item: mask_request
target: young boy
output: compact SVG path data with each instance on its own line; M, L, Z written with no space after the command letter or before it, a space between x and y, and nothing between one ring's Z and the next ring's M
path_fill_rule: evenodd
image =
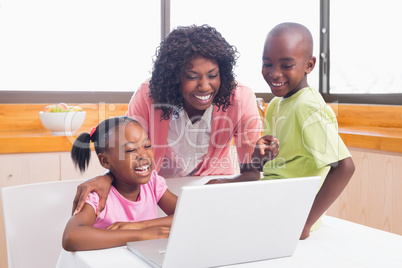
M268 33L265 43L263 55L262 75L270 87L272 92L276 97L270 102L267 111L264 129L264 135L273 135L277 137L280 144L279 153L275 160L266 162L263 167L264 179L273 179L314 176L319 175L323 178L323 183L316 197L301 236L301 240L308 237L313 226L336 199L346 186L354 172L354 165L350 153L338 134L336 116L333 111L325 102L319 92L309 87L306 76L313 70L317 59L312 56L313 42L310 31L302 25L294 23L283 23L276 26ZM270 145L269 139L264 136L258 142L253 156L260 159L264 159L265 148Z

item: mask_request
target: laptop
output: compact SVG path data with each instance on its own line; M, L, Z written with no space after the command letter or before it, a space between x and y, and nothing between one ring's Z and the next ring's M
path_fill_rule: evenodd
M153 267L173 268L190 267L213 267L257 261L290 256L294 253L305 223L321 181L321 177L310 177L257 181L195 186L183 186L180 191L170 234L168 239L161 239L131 242L127 243L127 248Z

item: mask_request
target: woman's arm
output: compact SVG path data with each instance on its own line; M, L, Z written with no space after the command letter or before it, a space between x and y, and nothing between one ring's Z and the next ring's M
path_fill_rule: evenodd
M237 182L252 181L256 181L260 179L261 177L260 172L256 169L250 164L240 164L240 174L232 178L221 178L213 179L207 182L206 184L210 184L229 183Z
M233 178L217 179L213 179L206 184L211 184L232 182L253 181L259 180L261 177L260 171L262 159L255 157L253 153L255 150L256 143L261 136L261 132L262 124L260 115L257 106L255 95L251 89L240 84L235 92L232 104L235 112L239 113L237 117L228 116L228 119L235 120L240 117L240 121L235 123L240 127L234 128L234 139L239 159L241 160L240 167L240 174ZM278 152L278 143L274 144L271 143L263 147L262 151L266 153L264 159L271 160L277 156ZM271 141L279 141L273 136L266 136L266 142Z
M330 170L322 186L316 196L300 239L305 239L309 236L312 225L319 219L338 197L347 185L355 170L355 166L351 157L348 157L332 165Z
M73 203L73 215L77 214L81 211L84 206L87 197L89 193L93 191L97 193L100 199L99 202L99 206L98 211L95 212L97 216L104 208L106 203L107 197L109 193L113 179L112 175L107 171L105 174L97 176L91 179L84 182L77 187L77 191Z
M243 164L245 163L241 164L240 165L240 175L236 176L232 178L232 182L254 181L256 181L260 179L261 177L260 171L259 171L254 167L252 163Z
M252 156L251 163L246 163L240 164L240 175L236 176L232 178L228 178L214 179L207 182L207 184L227 183L234 182L253 181L260 180L261 176L260 172L265 162L269 161L273 159L278 155L279 151L279 143L278 139L274 136L270 135L266 135L258 140L254 152Z
M66 226L63 236L62 244L64 249L68 251L73 251L90 250L107 248L125 245L127 242L134 241L167 238L170 232L170 227L155 226L142 229L120 230L107 230L93 227L96 217L93 209L90 205L85 204L81 212L70 219Z

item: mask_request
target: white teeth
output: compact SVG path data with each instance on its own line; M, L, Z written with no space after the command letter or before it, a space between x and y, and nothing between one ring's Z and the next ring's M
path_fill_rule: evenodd
M149 170L150 169L150 165L148 163L147 165L143 165L139 167L135 168L135 171L140 172L145 172Z
M204 101L209 99L212 95L213 94L208 94L210 95L193 95L198 99Z
M285 84L286 83L276 83L272 82L273 87L274 86L279 87Z

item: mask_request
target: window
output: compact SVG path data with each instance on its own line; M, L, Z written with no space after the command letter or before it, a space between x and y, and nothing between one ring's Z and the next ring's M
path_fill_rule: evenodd
M258 96L269 100L272 95L261 74L261 55L266 34L276 24L286 21L299 22L308 27L312 33L315 45L314 54L317 58L316 68L309 76L309 85L320 90L327 102L390 104L402 105L402 78L398 64L402 59L398 49L402 46L398 28L402 23L402 18L398 13L402 7L400 0L357 0L353 1L307 0L303 1L255 0L250 1L238 0L155 0L147 1L115 0L75 0L65 1L43 0L14 0L2 2L0 8L0 103L25 102L95 102L99 101L114 102L127 102L140 83L150 76L153 56L163 34L179 25L208 24L216 28L231 44L236 46L240 54L236 70L237 80L252 88Z
M235 72L237 76L237 80L253 89L257 93L271 93L270 89L261 75L262 57L263 48L266 36L270 29L280 23L288 21L301 23L310 29L313 36L315 45L314 54L318 56L319 50L319 36L320 6L318 1L314 0L309 0L301 1L297 0L279 1L255 0L251 1L237 0L205 0L201 1L193 0L171 0L171 27L172 29L179 25L187 26L193 24L199 25L208 24L216 28L228 42L236 47L240 54ZM319 75L318 62L316 68L309 77L309 81L310 85L318 90Z
M330 1L324 0L324 8L323 12L324 22L329 23L329 31L321 35L329 35L328 50L331 54L327 56L329 64L329 84L324 86L324 97L330 101L359 103L402 104L402 77L400 65L402 57L399 51L402 46L402 40L399 35L399 27L402 23L402 18L399 13L402 9L402 2L395 0L372 0L368 1L360 0L349 1L345 0ZM329 16L325 16L326 12L329 12Z
M152 66L152 58L161 39L160 1L102 0L73 0L65 1L43 0L15 0L11 1L2 1L0 9L0 91L45 91L45 96L55 92L77 92L81 91L104 92L128 92L132 94L143 81L149 77Z

